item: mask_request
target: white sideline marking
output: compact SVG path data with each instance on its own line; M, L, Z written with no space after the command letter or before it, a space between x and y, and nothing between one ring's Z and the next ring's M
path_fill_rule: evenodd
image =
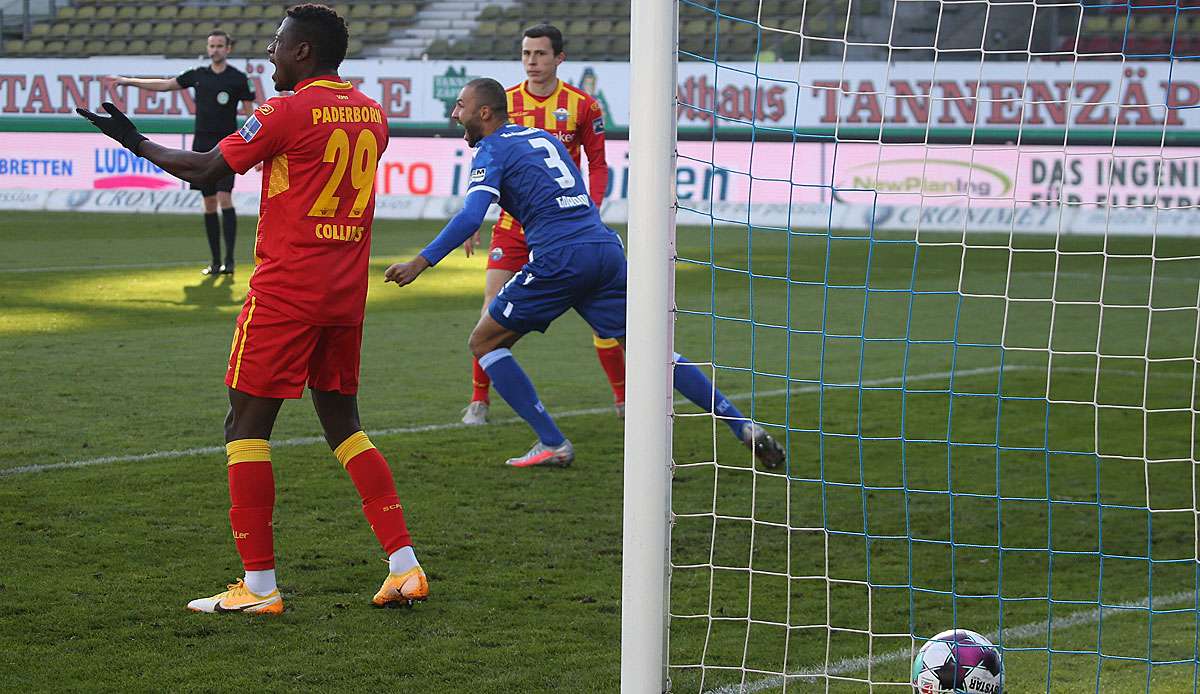
M195 455L224 454L225 446L204 446L180 450L158 451L140 454L107 456L66 462L24 466L0 469L0 478L11 476L118 463L170 459ZM444 423L373 430L370 435L377 436L418 433L465 428L469 426L459 422ZM325 438L318 436L310 436L271 441L273 448L323 443ZM560 419L611 412L611 406L566 411L554 414L555 419ZM907 381L939 379L948 377L950 372L908 375ZM902 381L901 376L862 381L863 386L873 386ZM962 376L997 371L998 367L986 367L981 369L959 370L956 375ZM785 394L787 389L780 388L756 393L760 398ZM793 393L816 392L817 385L805 385L791 388ZM492 421L496 425L523 422L517 416ZM728 396L730 400L743 400L752 396L749 392ZM686 400L675 400L676 405L686 404Z
M1016 641L1046 634L1048 630L1055 630L1098 623L1105 615L1109 618L1125 615L1132 610L1149 608L1150 597L1136 601L1123 603L1111 607L1087 609L1072 613L1060 619L1043 620L1003 629L1002 634L995 632L984 635L991 641ZM866 668L870 663L875 665L910 659L913 649L898 649L872 657L865 656L839 660L832 663L825 669L811 668L786 675L786 680L801 679L812 680L827 676L837 676ZM741 685L728 685L715 689L707 690L709 694L751 694L784 685L785 676L776 676ZM1155 608L1196 601L1194 591L1181 591L1154 599Z
M19 475L118 463L170 459L189 456L224 453L224 446L206 446L179 450L158 451L139 454L107 456L66 462L24 466L0 469L0 478ZM470 426L457 422L443 423L372 430L371 436L383 436L458 429ZM864 380L859 385L869 387L905 382L942 379L950 376L952 372L934 372L923 374L911 374L904 377L889 377ZM319 435L272 441L273 448L307 445L325 442ZM554 414L555 419L562 419L611 412L611 406L566 411ZM999 372L998 366L956 370L953 374L955 378ZM791 387L791 393L809 393L818 391L816 383ZM787 388L758 391L758 397L770 397L788 393ZM517 416L492 421L495 426L522 422ZM1007 365L1005 370L1044 370L1036 366ZM727 397L731 400L738 401L750 398L752 393L739 393ZM1143 375L1140 371L1113 371L1108 373L1126 373L1130 375ZM835 384L825 383L825 387L846 387L852 384ZM675 405L688 404L685 399L675 399ZM1190 373L1178 376L1190 378ZM1090 369L1081 371L1091 373Z
M0 274L34 273L57 272L61 271L78 272L92 270L146 269L182 267L194 265L200 267L205 264L201 261L179 261L166 263L143 263L73 266L38 267L28 268L0 268Z

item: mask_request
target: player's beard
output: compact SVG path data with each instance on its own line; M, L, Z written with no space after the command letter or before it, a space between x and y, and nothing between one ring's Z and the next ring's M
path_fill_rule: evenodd
M472 128L465 124L463 124L465 134L465 138L468 143L469 147L474 148L482 138L482 133L477 129Z

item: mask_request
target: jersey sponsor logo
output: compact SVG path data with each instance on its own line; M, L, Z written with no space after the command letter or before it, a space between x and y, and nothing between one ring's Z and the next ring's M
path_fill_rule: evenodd
M594 119L592 124L593 126L593 132L597 134L604 134L604 122L603 117L599 117Z
M566 196L566 195L557 197L556 201L560 209L568 209L583 206L588 206L590 202L589 196L581 194L582 195Z
M564 143L570 143L574 140L575 134L570 132L557 133L556 131L555 135L559 138L558 139Z
M565 122L569 117L569 111L565 108L558 108L553 113L555 120L561 122Z
M253 139L261 129L261 124L256 115L252 114L246 121L238 132L239 136L247 143Z
M275 109L272 105L268 104L263 104L255 110L258 115L267 116L273 113Z
M472 183L476 183L481 182L485 179L487 170L482 167L480 168L476 168L471 171L469 181Z
M219 91L216 95L216 99L217 103L223 106L228 104L230 100L231 96L228 92L224 91Z

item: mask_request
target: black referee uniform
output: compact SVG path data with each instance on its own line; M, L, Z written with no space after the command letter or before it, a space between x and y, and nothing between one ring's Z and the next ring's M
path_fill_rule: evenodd
M182 73L175 79L182 88L195 88L194 100L196 112L192 151L208 152L222 139L237 130L237 118L240 102L255 100L253 87L245 73L228 64L222 72L215 74L209 66L196 67ZM191 184L192 189L201 190L204 196L213 196L217 191L232 192L234 176L231 175L216 182L203 185Z
M253 86L245 73L226 63L225 69L218 74L208 66L196 67L182 73L175 79L182 88L194 88L194 99L196 114L192 151L207 152L217 145L219 141L237 130L238 107L242 101L253 101L256 97ZM236 237L236 211L231 207L221 210L223 219L219 225L216 213L205 214L205 224L213 259L212 265L205 273L232 273L234 248ZM235 176L231 174L217 181L203 184L191 184L191 189L200 190L204 197L214 196L218 191L232 192ZM221 226L223 226L226 251L222 262L220 251Z

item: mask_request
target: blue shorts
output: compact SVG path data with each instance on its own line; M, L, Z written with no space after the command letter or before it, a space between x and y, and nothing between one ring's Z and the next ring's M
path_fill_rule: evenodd
M545 332L551 322L570 309L574 308L600 338L620 338L626 334L626 261L622 247L614 243L588 243L567 246L535 255L502 289L488 307L489 313L501 326L522 334L533 331Z

